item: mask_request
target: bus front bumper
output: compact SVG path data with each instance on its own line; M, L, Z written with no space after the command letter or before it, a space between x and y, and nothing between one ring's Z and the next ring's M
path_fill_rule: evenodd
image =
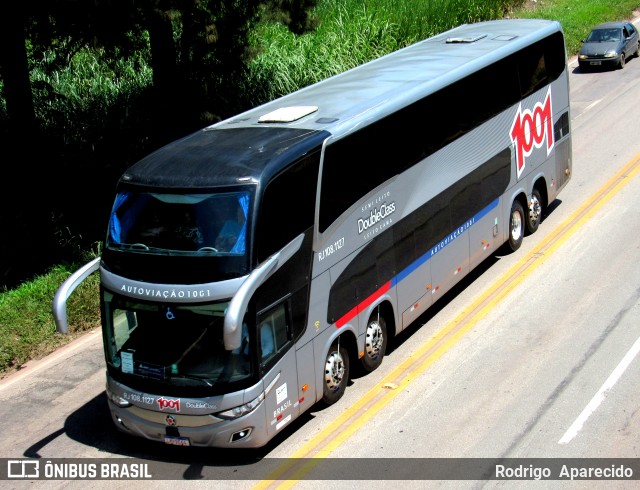
M210 415L177 415L147 410L135 406L121 407L109 400L109 406L112 418L116 426L121 431L139 437L171 445L186 446L196 446L230 448L250 448L263 446L267 441L264 425L256 422L265 421L263 404L249 414L234 420L223 420Z

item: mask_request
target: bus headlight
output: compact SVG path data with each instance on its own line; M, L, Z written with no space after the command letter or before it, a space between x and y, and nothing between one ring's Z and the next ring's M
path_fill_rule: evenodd
M110 400L119 407L124 408L129 406L132 404L120 396L112 392L108 389L107 388L106 393L109 400Z
M215 414L219 418L230 420L241 417L255 410L271 391L281 376L279 372L269 384L263 393L262 393L256 398L250 402L234 408Z
M255 410L265 398L265 393L263 393L253 400L247 403L242 405L216 414L217 417L224 419L230 420L238 418L243 416Z

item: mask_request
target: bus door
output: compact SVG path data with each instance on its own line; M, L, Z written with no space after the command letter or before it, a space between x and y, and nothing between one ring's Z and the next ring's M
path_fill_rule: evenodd
M511 149L507 147L490 158L471 174L468 179L469 195L474 198L466 203L470 210L466 215L469 223L470 245L470 260L473 268L494 252L502 243L501 239L504 226L500 219L501 213L501 201L510 181L512 161Z
M431 267L430 252L426 249L426 239L425 227L429 225L421 220L422 214L418 211L405 218L406 224L401 222L393 228L394 234L394 243L395 259L398 271L397 284L397 294L398 310L402 317L401 325L398 330L406 328L410 324L432 305L433 298L430 290L431 284Z
M468 221L460 222L458 210L458 205L464 196L464 189L460 189L457 194L442 193L430 201L431 213L433 222L431 227L440 238L430 249L431 259L431 279L430 289L434 301L439 298L462 278L469 271L469 242ZM446 234L441 232L446 229Z
M469 230L470 238L470 258L472 267L474 267L483 261L484 259L493 254L500 244L498 239L499 227L499 200L496 200L496 206L485 215L479 218Z
M290 302L286 300L258 314L257 319L258 344L258 353L260 369L264 377L264 383L267 394L264 402L266 413L267 434L271 437L287 425L299 415L297 366L296 357L296 350L293 345L290 309Z

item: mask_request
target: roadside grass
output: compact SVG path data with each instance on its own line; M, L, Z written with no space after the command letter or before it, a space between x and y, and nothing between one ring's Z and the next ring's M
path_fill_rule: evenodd
M99 291L99 278L97 274L92 275L75 290L68 303L68 318L71 332L67 335L56 333L51 306L56 290L77 267L73 265L60 265L52 268L49 272L21 285L15 289L0 293L0 375L4 376L19 369L29 360L43 357L83 333L100 326Z
M394 0L322 0L313 14L321 22L316 30L301 36L295 36L280 24L264 24L253 32L252 43L258 54L250 62L251 80L248 86L261 88L262 92L256 94L256 100L265 101L270 100L349 69L428 37L461 24L499 18L513 6L521 4L524 0L405 0L401 2Z
M285 94L462 23L502 17L546 18L560 20L565 31L569 56L576 54L583 39L594 25L607 20L630 19L634 10L640 6L638 0L540 0L536 2L529 0L407 0L401 3L394 0L322 0L316 11L321 23L317 31L297 37L277 25L264 25L254 33L254 45L261 53L251 65L253 80L263 87L256 97L266 100ZM54 267L51 271L10 291L0 291L0 378L10 374L32 359L43 357L86 331L100 327L99 276L95 273L76 289L68 302L69 335L57 334L50 307L58 286L82 264L67 264Z

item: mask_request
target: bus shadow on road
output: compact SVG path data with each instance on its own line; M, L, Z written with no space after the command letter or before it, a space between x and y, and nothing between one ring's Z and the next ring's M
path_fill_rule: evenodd
M69 415L65 421L64 426L33 444L23 452L23 456L29 458L52 458L44 455L46 447L61 437L65 436L82 445L95 448L106 461L113 458L134 458L137 462L150 463L156 471L160 467L164 478L189 480L208 479L245 480L266 478L284 460L271 458L265 459L265 456L314 417L312 413L306 412L296 419L278 435L262 448L248 449L241 449L190 447L177 447L131 436L118 431L110 415L106 393L102 392ZM70 458L70 454L63 454L58 457Z
M118 431L110 415L106 393L102 392L67 417L63 427L38 441L23 452L25 458L42 458L41 451L59 437L66 436L80 444L97 449L106 458L130 458L159 464L168 471L172 478L188 480L196 479L269 479L269 474L284 460L266 457L274 448L286 442L287 438L305 426L322 407L318 406L302 414L264 447L252 449L227 449L192 447L177 447L127 435ZM503 246L481 263L421 316L389 343L387 355L392 354L396 349L407 341L466 288L485 274L509 252ZM561 201L555 200L546 210L543 220L560 205ZM354 373L353 380L357 380L361 376Z

